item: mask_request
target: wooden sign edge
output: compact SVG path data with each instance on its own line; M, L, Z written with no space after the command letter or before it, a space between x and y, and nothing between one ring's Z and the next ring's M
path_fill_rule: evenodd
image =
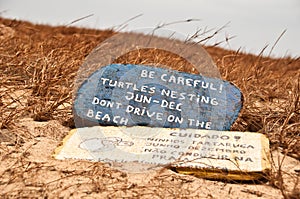
M171 169L172 170L177 172L181 174L190 175L191 175L202 178L216 180L241 181L266 180L270 174L271 170L272 170L270 161L271 159L270 149L269 145L269 141L266 135L256 132L251 132L249 133L260 134L262 148L261 149L261 155L262 163L261 167L264 168L262 171L254 171L250 172L242 171L234 170L236 171L226 171L219 169L211 169L207 168L203 169L187 167L178 167L174 166L170 167Z
M60 158L58 157L61 151L62 151L66 144L70 139L78 130L76 127L75 129L71 129L69 132L60 143L55 149L53 155L52 153L52 157L56 159L63 160L63 158Z

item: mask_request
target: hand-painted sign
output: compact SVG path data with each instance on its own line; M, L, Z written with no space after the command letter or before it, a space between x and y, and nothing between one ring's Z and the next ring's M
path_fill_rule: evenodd
M143 172L148 170L167 166L172 167L180 173L189 174L193 174L201 177L215 179L249 180L253 180L261 178L270 171L271 167L270 162L268 139L263 134L246 132L219 131L209 130L187 129L154 128L134 126L136 127L107 127L97 126L95 127L74 129L70 133L64 140L63 145L56 150L55 157L58 159L65 159L69 158L103 162L108 163L119 169L132 172Z
M229 82L220 79L185 73L173 70L139 65L131 65L113 64L99 69L90 76L78 89L74 104L75 116L75 124L79 127L102 125L125 126L143 126L173 128L185 128L219 130L228 130L237 117L242 106L242 95L238 88Z

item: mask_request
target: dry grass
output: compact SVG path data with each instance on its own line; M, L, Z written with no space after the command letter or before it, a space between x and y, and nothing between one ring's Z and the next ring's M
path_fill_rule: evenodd
M72 106L72 90L77 70L85 58L95 46L113 34L111 30L103 31L83 29L68 27L52 27L40 25L34 25L24 22L0 18L0 135L1 173L0 186L5 191L0 191L0 196L5 197L49 197L72 196L82 196L86 195L113 198L122 196L147 198L156 196L157 198L168 197L173 198L199 196L199 190L205 192L205 188L197 186L195 190L191 185L195 178L170 173L157 175L146 185L131 183L125 173L113 170L100 163L92 163L81 161L70 161L68 167L62 163L54 160L38 162L32 161L29 151L40 144L40 140L44 137L52 140L49 144L56 145L73 125ZM296 198L300 196L299 183L299 171L284 173L281 162L289 156L300 162L300 58L289 58L275 59L226 50L215 47L206 47L219 69L223 78L234 83L242 90L244 97L244 108L231 130L260 132L267 135L271 142L272 151L279 148L284 155L279 158L279 166L275 167L269 178L269 185L278 188L284 198ZM116 62L137 64L158 63L171 66L176 70L179 66L182 71L193 72L190 65L181 58L164 51L153 50L146 50L134 51L117 59ZM37 126L29 129L24 122L23 118L32 118ZM208 182L217 187L223 186L218 182ZM260 193L251 190L245 189L248 194L255 194ZM205 197L213 197L213 193L201 195ZM41 121L51 121L45 124ZM227 193L231 195L231 188Z

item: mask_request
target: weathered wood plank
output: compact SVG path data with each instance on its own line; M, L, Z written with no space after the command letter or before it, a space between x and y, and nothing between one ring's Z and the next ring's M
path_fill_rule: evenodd
M94 127L73 129L65 139L61 147L56 150L55 158L60 159L65 159L70 158L106 162L119 169L131 172L141 172L159 167L171 167L180 173L191 174L206 178L217 179L246 180L254 180L259 179L267 175L271 168L270 164L269 147L268 139L263 134L246 132L217 131L213 130L156 128L142 127L137 126L133 127L106 127L98 126Z

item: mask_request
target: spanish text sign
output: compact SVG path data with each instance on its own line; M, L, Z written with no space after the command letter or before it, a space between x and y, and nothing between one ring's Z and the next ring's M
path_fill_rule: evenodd
M228 130L237 117L242 105L242 95L238 88L229 82L220 79L185 73L173 70L139 65L131 65L113 64L99 69L90 76L81 86L78 90L74 105L76 117L76 123L77 127L102 125L125 126L143 126L173 128L186 128L216 130Z

